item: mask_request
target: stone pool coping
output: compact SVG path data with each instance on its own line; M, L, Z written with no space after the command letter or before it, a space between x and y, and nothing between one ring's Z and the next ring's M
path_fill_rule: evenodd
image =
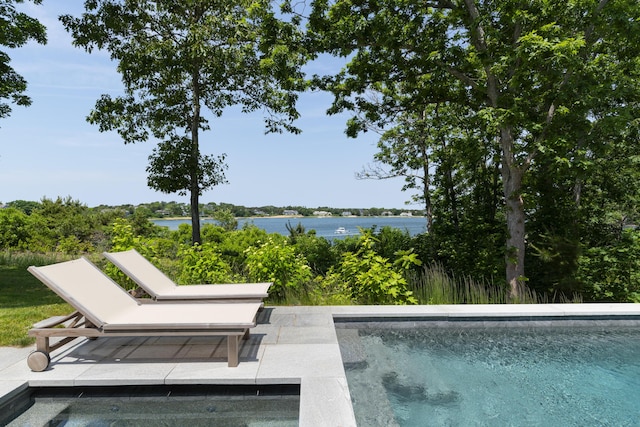
M379 320L455 322L464 321L480 322L512 320L523 322L606 320L640 320L640 304L569 304L519 305L443 305L421 306L321 306L267 307L261 313L250 340L241 346L239 367L227 368L225 341L220 338L155 337L151 338L112 338L89 341L85 339L76 340L53 353L50 369L36 373L29 370L25 358L34 348L0 348L0 402L32 386L77 386L205 384L238 385L300 384L300 427L356 426L347 382L336 333L335 322L366 322Z

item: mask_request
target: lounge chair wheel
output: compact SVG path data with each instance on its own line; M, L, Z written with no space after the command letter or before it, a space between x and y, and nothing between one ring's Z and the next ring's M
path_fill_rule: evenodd
M27 363L30 369L35 372L40 372L45 370L48 366L50 362L50 357L47 353L40 351L34 351L29 354L27 359Z

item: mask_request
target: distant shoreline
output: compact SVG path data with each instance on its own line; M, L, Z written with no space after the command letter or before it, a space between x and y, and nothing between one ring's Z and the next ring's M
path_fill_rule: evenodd
M235 217L233 218L240 219L263 218L303 218L303 215L275 215L263 216L255 215L257 216L241 217ZM192 218L189 216L184 216L182 217L154 217L148 218L151 220L189 220ZM201 220L214 220L214 218L208 216L206 217L201 217ZM309 216L310 218L313 217L318 217L316 216Z
M312 216L296 215L266 215L268 216L260 215L255 216L241 217L233 217L236 219L248 219L261 218L265 219L272 218L276 219L289 218L356 218L361 217L365 218L370 217L397 218L404 217L399 215L370 215L364 216L360 215L340 216L342 215L330 216L318 216L310 215ZM157 220L189 220L192 218L188 216L184 216L182 217L152 217L148 219L153 221ZM424 216L413 215L411 216L406 216L406 218L420 218ZM201 220L214 220L214 218L210 217L201 217Z

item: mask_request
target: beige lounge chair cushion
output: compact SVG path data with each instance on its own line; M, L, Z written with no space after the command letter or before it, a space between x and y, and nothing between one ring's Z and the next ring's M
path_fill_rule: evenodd
M255 315L260 307L260 303L224 304L186 304L142 304L137 309L130 312L120 314L111 318L107 324L103 325L103 330L124 330L132 328L139 330L152 330L181 331L186 329L196 331L205 331L214 329L249 328L255 326Z
M267 297L270 283L255 283L253 284L212 284L176 286L170 291L157 297L158 300L167 299L193 299L206 298L235 299L261 299Z
M40 267L29 267L29 271L55 292L68 303L79 311L96 326L99 327L122 314L138 308L140 304L121 287L113 281L94 265L84 258Z

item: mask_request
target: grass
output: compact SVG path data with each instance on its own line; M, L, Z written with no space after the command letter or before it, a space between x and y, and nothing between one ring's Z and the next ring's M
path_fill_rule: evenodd
M73 311L71 307L27 271L27 267L31 265L45 265L65 260L58 254L47 255L6 251L0 253L0 346L26 346L36 342L34 338L28 336L27 332L33 324L52 316L69 314Z
M460 278L450 276L439 264L433 264L424 268L420 273L408 277L408 285L418 300L420 304L504 304L515 301L509 301L507 289L490 283L477 282L468 277ZM583 303L580 295L576 294L571 297L567 297L563 295L554 295L551 299L545 294L539 294L532 290L525 288L520 300L514 302L524 304L545 304L551 301L569 303Z

